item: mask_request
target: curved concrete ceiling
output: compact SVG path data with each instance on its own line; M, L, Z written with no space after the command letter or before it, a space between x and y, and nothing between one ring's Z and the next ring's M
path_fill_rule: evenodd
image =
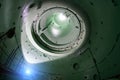
M75 53L78 55L67 56L60 59L56 59L53 57L49 57L49 55L43 54L38 58L38 55L33 54L35 60L44 58L48 60L48 62L45 62L36 64L32 64L26 61L25 57L23 56L23 52L21 46L21 33L25 30L22 30L23 18L24 16L22 14L26 6L30 3L32 4L28 7L31 8L35 6L33 5L37 5L37 8L41 8L42 4L42 1L38 0L0 0L0 79L3 80L22 80L20 79L27 80L25 79L31 80L29 79L36 80L119 80L120 78L120 19L120 0L72 0L74 1L64 0L67 2L71 4L76 7L77 7L78 10L84 10L90 22L89 27L89 32L88 36L87 41L84 46L85 50L82 51L78 49ZM36 53L31 45L28 45L29 46L26 50L31 52ZM26 69L28 74L29 73L31 72L30 76L26 75ZM25 41L25 45L26 44L30 43L27 41ZM26 54L30 54L28 51Z

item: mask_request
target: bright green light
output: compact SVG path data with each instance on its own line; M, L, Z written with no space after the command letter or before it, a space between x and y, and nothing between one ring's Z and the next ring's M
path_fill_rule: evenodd
M68 18L63 14L62 13L58 15L59 20L64 21Z
M67 27L69 24L69 19L65 14L61 13L57 13L53 16L54 18L53 19L55 23L62 27Z
M58 28L51 27L53 28L51 29L54 36L55 37L59 36L61 33L60 29Z
M48 17L48 22L46 22L50 25L48 25L49 27L49 32L53 35L51 36L58 37L64 36L69 33L71 23L70 25L69 20L69 16L68 18L65 14L61 13L57 13L53 14L49 19Z

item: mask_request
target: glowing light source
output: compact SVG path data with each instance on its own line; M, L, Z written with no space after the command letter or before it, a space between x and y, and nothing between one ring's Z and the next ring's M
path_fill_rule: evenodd
M58 15L58 18L62 21L64 21L68 18L62 13Z
M65 15L67 14L59 13L55 13L55 15L53 15L53 21L58 25L63 26L67 26L69 23L69 18Z
M29 75L30 73L31 75L31 71L28 69L26 69L25 73Z
M55 37L59 36L60 34L60 30L54 27L52 27L52 33L54 36Z
M71 29L70 28L69 18L64 14L62 13L55 13L49 18L48 19L48 23L50 23L49 27L51 28L47 30L50 30L50 34L51 32L53 37L58 37L66 35L64 34L68 32L67 30Z

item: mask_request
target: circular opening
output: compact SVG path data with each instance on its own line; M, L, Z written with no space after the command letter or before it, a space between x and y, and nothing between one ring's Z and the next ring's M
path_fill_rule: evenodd
M33 38L37 41L38 44L39 42L39 46L47 50L52 51L56 51L61 52L70 50L78 46L79 46L79 44L81 36L81 22L78 16L72 11L68 9L60 7L59 8L57 7L58 8L54 7L56 8L51 8L42 13L42 15L40 16L35 24L35 26L33 26L33 34L37 37ZM77 29L76 27L77 25Z
M43 2L42 7L36 10L32 10L36 8L27 8L30 9L30 13L36 13L33 15L34 14L30 14L27 16L26 17L25 31L27 35L27 36L30 41L31 46L35 46L33 47L38 50L38 52L44 53L44 54L48 55L61 56L65 56L69 55L73 53L75 53L76 50L81 49L83 45L86 40L87 31L86 24L84 20L85 19L81 12L76 10L76 9L71 6L67 4L59 4L58 6L57 3L51 2L51 6L48 2ZM36 7L38 6L34 6L32 7ZM56 4L57 6L56 8Z

